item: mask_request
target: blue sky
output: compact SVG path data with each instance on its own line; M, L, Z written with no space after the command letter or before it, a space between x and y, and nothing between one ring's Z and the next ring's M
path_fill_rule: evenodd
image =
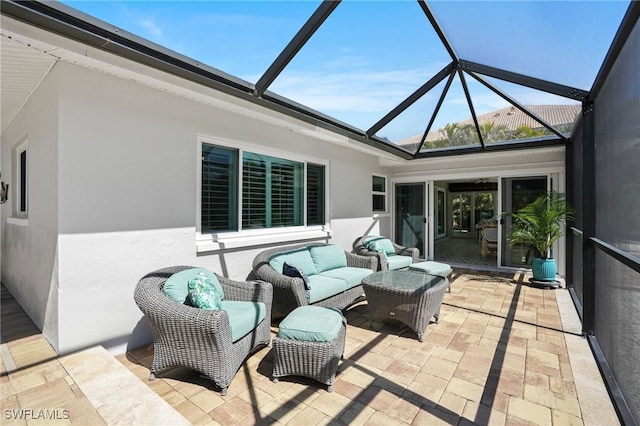
M275 92L365 130L451 61L415 0L365 1L346 0L341 3L269 89ZM588 90L591 86L629 2L615 1L497 1L489 2L437 1L430 4L446 34L461 58ZM321 2L315 1L141 1L64 1L64 3L125 30L254 84ZM434 104L440 95L440 91L429 94L384 131L384 135L396 141L423 132ZM462 91L456 81L434 125L438 127L450 122L464 120L470 116ZM507 106L506 102L479 84L470 83L475 109L479 114ZM505 84L503 89L523 104L568 103L564 99Z

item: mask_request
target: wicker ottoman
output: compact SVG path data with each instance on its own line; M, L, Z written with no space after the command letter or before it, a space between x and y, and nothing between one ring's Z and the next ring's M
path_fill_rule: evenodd
M428 274L446 277L449 281L448 286L448 291L451 292L451 287L452 269L450 265L444 263L432 261L425 261L423 262L415 263L409 266L409 270L421 271Z
M280 328L277 336L273 338L274 364L272 377L274 383L278 383L280 377L291 375L307 377L315 380L328 386L327 391L332 392L339 360L343 356L346 331L346 320L338 309L315 306L304 306L294 309L280 324Z

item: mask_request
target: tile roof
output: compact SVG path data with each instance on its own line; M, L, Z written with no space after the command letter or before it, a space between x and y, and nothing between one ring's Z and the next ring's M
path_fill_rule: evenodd
M542 127L542 125L514 106L510 106L483 114L477 116L479 126L487 122L492 122L497 126L503 126L509 131L515 130L522 125L526 125L534 129ZM525 108L552 126L557 126L569 124L573 124L582 107L577 105L524 105ZM423 135L416 135L408 138L397 143L399 145L419 144ZM440 129L429 131L427 141L433 141L443 138ZM467 125L473 125L473 119L470 117L457 123L462 126Z

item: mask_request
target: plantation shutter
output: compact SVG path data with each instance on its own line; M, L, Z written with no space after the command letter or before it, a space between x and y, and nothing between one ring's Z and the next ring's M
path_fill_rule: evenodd
M243 166L242 225L243 229L262 228L267 227L267 219L266 215L268 207L267 202L267 165L266 161L256 154L248 153L244 153Z
M303 163L246 152L243 159L243 212L242 225L244 229L296 226L303 225Z
M237 219L238 169L238 154L237 150L202 144L201 223L201 232L224 231L238 231Z
M302 202L303 195L302 188L303 184L302 177L302 164L280 160L280 162L272 162L271 167L271 226L275 227L288 226L296 226L303 225L302 216Z
M324 171L324 166L309 163L307 166L307 225L322 225L326 222L324 217L325 209L324 201L325 195L324 184L325 180Z

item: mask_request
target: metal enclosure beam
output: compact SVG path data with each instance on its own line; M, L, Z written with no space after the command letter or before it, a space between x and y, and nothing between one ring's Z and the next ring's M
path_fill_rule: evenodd
M261 96L287 65L339 4L341 0L324 0L289 43L258 81L255 85L255 91L257 96Z
M475 127L481 147L484 151L485 145L481 131L479 125L471 97L462 70L458 68L458 73L462 84L465 95L471 114Z
M460 67L466 71L470 71L485 75L509 82L518 84L560 96L580 101L585 100L590 92L583 90L531 77L489 66L480 64L464 60L460 60Z
M595 193L596 189L595 132L594 107L593 103L585 101L583 105L583 177L582 190L583 222L583 316L582 326L584 335L593 335L595 327L595 304L596 264L596 247L592 240L596 235L596 219L595 215L596 205Z
M626 42L631 32L640 18L640 1L631 1L626 13L610 47L595 80L589 95L589 101L594 102L619 54Z
M458 63L459 58L452 45L446 36L442 28L438 22L430 7L425 0L418 0L419 5L425 14L450 56L453 62Z
M521 142L513 142L492 144L488 145L483 148L479 146L470 146L448 147L445 149L435 149L428 151L416 153L412 158L416 159L463 155L478 153L519 150L524 149L532 149L549 147L554 146L562 146L566 145L562 141L555 137L550 137L533 141Z
M452 83L456 73L454 68L450 73L449 77L447 81L436 106L433 112L430 120L425 130L424 134L418 147L415 153L414 152L414 157L419 154L426 141L426 140L439 111L445 98Z
M450 63L422 86L410 95L403 101L374 125L366 132L368 136L373 135L415 102L449 75L454 68L454 64Z
M363 131L281 97L271 96L257 97L252 84L148 41L75 10L59 2L44 3L37 1L21 2L13 0L3 0L1 11L4 15L110 53L227 94L310 124L317 126L385 151L404 159L409 159L413 156L405 150L377 138L367 138Z
M566 199L570 206L575 206L574 175L576 171L574 157L576 149L575 147L576 143L574 139L565 145L565 171ZM574 217L569 217L566 222L566 233L565 258L566 270L565 275L566 277L567 289L574 289L574 258L573 254L574 248Z
M490 83L471 71L466 72L482 84L513 105L530 117L537 121L550 131L555 134L563 140L566 141L567 139L564 135L559 132L551 125L539 117L522 105L517 101L501 91Z

